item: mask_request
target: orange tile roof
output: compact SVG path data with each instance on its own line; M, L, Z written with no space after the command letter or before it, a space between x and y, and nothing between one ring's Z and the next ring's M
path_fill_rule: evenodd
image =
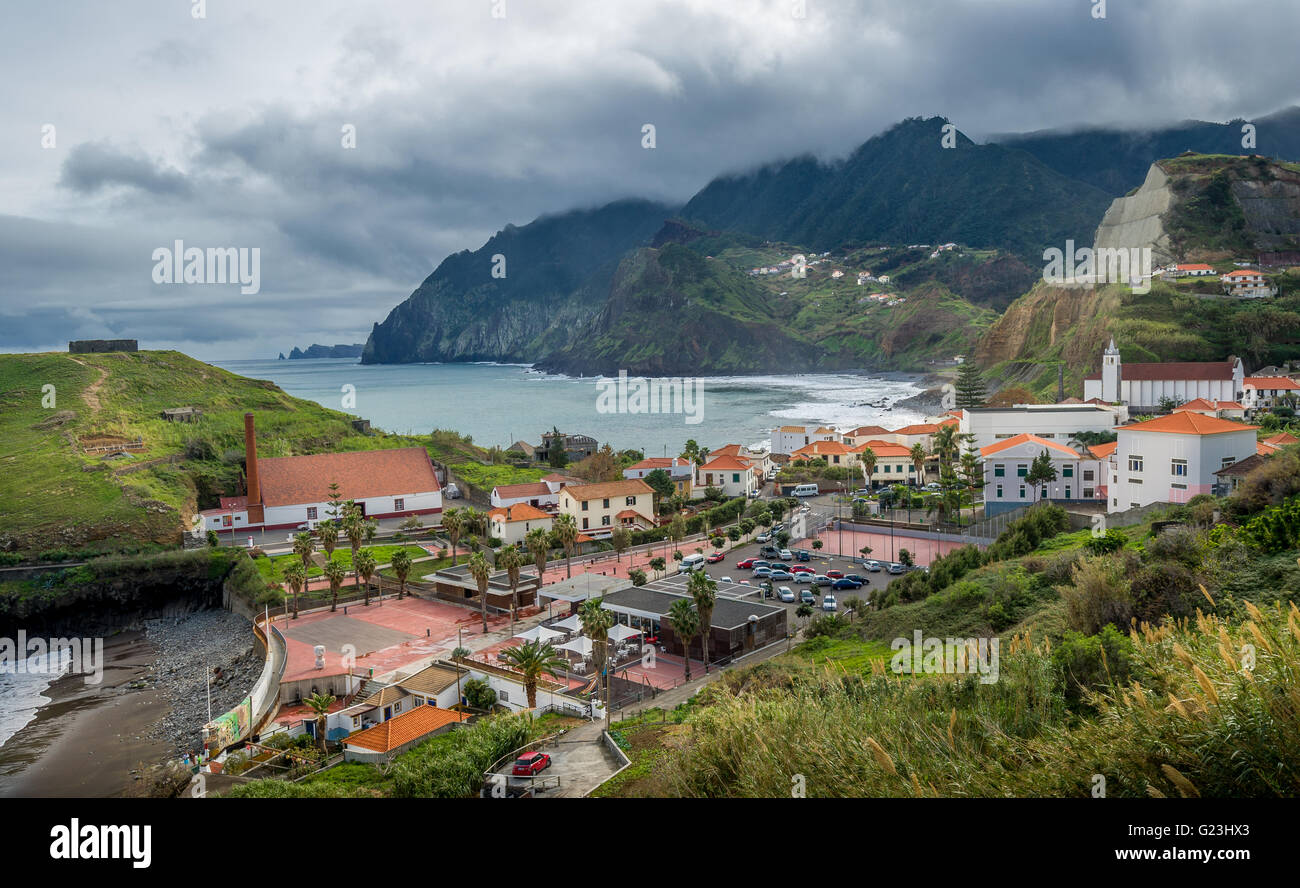
M1117 441L1097 445L1089 447L1090 452L1098 459L1105 459L1115 452L1119 443Z
M853 452L860 454L869 448L878 457L910 457L910 447L880 440L869 440L852 448Z
M616 514L616 518L620 520L627 519L643 519L644 516L632 509L626 509Z
M1300 389L1300 384L1288 377L1244 377L1243 384L1252 386L1257 389L1280 390L1295 390Z
M543 482L535 482L507 485L495 486L494 491L499 498L506 499L541 496L550 496L554 495L548 485Z
M569 486L563 488L564 493L580 501L613 497L652 493L652 488L641 479L626 479L626 480Z
M279 506L327 502L330 494L329 485L335 481L343 500L437 492L440 488L427 452L421 447L333 453L259 459L260 486L263 506Z
M1287 433L1280 433L1264 440L1264 442L1274 446L1284 446L1300 442L1300 438Z
M1261 277L1263 276L1262 272L1239 269L1228 273L1222 276L1227 278L1242 277Z
M523 521L545 519L551 519L552 515L526 503L518 503L505 507L492 509L487 513L490 519L501 520L507 523L513 523Z
M938 423L938 426L942 427L952 425L960 425L960 419L954 416L949 416Z
M1266 442L1260 441L1256 443L1256 454L1266 456L1278 451L1281 448Z
M749 470L751 467L750 461L741 458L725 454L712 459L699 468L705 470Z
M981 456L991 456L1011 448L1025 444L1029 444L1057 451L1059 455L1071 458L1079 458L1079 454L1075 450L1059 443L1027 433L1023 433L980 449Z
M805 457L825 454L842 455L850 452L850 448L838 441L815 441L798 449L790 455L794 457Z
M1180 264L1176 266L1178 270L1213 270L1213 266L1206 264Z
M910 436L918 435L933 434L938 431L939 426L935 424L931 424L925 423L906 426L893 431L892 434L898 434Z
M1212 401L1202 397L1185 403L1175 408L1174 412L1189 410L1193 411L1223 409L1224 410L1245 410L1244 406L1238 403L1230 401Z
M866 436L890 434L889 430L877 425L862 426L846 433L847 436L856 438Z
M660 468L665 469L673 468L673 458L659 457L650 457L627 467L628 470L652 469Z
M387 753L451 724L469 719L469 715L430 705L420 705L408 712L390 719L376 726L354 733L344 740L344 744L383 753Z
M1117 430L1203 435L1252 430L1256 430L1258 426L1239 423L1188 411L1184 411L1158 417L1144 422L1132 423L1117 428Z

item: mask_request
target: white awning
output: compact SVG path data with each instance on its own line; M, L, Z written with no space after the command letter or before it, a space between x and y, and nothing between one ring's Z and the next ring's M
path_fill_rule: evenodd
M572 632L581 630L581 622L580 615L575 614L553 624L549 628Z
M641 631L625 625L619 624L610 629L608 633L608 637L616 641L621 641L630 638L639 637L642 635Z
M542 626L538 626L524 632L516 634L514 637L523 639L529 642L539 641L543 643L548 642L563 637L563 633L552 630Z
M573 640L564 644L559 645L557 649L564 650L573 651L585 657L590 655L592 651L592 644L591 639L585 636L579 636Z

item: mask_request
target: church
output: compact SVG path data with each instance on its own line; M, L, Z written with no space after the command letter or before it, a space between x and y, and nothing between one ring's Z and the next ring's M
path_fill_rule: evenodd
M1084 377L1084 401L1094 400L1127 405L1131 413L1158 412L1162 400L1169 399L1180 405L1201 397L1208 401L1239 402L1244 394L1244 369L1241 359L1234 357L1216 362L1123 363L1113 338L1103 353L1101 371Z

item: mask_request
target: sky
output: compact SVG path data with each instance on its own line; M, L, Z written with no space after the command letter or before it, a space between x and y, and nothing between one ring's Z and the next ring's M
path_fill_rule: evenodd
M994 133L1095 125L1143 128L1189 118L1220 121L1260 116L1300 102L1294 59L1300 6L1292 0L841 0L277 0L4 0L0 19L0 351L56 350L75 338L137 338L143 348L178 348L204 360L269 357L312 343L359 342L450 253L478 247L505 224L634 195L680 204L718 175L807 152L837 158L904 117L942 115L977 141ZM188 247L257 250L258 285L157 282L155 250ZM643 148L644 125L655 126L655 147Z

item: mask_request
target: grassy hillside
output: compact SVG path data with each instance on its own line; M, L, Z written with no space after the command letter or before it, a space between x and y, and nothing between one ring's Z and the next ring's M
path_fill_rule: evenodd
M0 464L0 549L39 552L80 549L114 549L146 542L175 543L195 510L215 506L217 495L243 492L243 413L250 410L256 414L260 455L269 456L419 445L451 463L496 472L512 480L532 480L536 472L520 472L508 466L479 466L482 451L467 444L453 447L447 436L434 440L353 431L350 416L286 394L270 382L245 378L172 351L86 355L48 354L0 355L0 434L7 443ZM165 422L159 415L163 409L185 406L201 407L204 416L193 424ZM115 456L85 453L86 446L142 440L144 449ZM42 402L46 385L53 386L53 403L47 407Z

